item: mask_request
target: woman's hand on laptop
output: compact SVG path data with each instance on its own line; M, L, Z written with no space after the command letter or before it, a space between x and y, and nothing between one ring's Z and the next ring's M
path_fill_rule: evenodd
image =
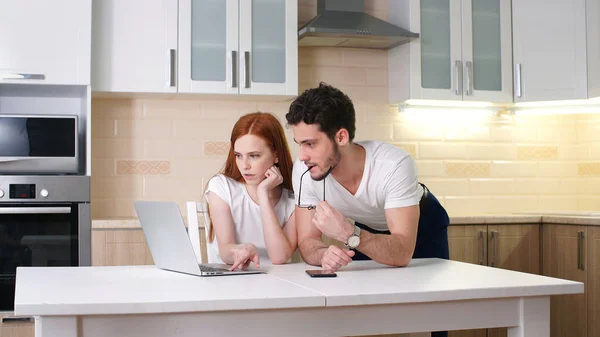
M251 262L258 268L260 263L259 262L259 255L257 249L254 245L249 243L238 245L231 250L234 258L234 263L229 269L233 271L237 269L244 270L248 268Z

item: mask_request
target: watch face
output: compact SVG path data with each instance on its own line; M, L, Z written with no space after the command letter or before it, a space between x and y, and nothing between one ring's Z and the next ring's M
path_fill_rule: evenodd
M358 246L360 242L360 238L357 236L351 236L348 240L348 246L352 248L354 248Z

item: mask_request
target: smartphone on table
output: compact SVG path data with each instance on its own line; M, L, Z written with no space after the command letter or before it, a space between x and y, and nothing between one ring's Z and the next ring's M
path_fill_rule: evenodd
M314 270L308 270L304 271L311 277L316 278L321 278L336 277L337 275L335 272L323 270L321 269L316 269Z

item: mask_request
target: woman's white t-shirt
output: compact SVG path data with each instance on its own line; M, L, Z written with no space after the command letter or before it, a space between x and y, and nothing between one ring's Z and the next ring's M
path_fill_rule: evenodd
M257 247L260 257L261 264L264 262L271 263L267 254L260 211L260 206L251 199L244 184L227 177L221 174L212 177L209 182L205 194L206 196L210 192L214 193L229 205L233 219L235 236L236 243L252 243ZM282 228L293 213L295 206L293 192L283 188L280 199L274 208L276 216ZM224 263L220 257L218 244L215 236L215 240L211 243L207 242L208 263Z

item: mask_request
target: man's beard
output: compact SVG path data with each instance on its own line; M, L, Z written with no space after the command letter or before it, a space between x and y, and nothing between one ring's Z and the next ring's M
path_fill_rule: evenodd
M320 181L326 178L340 161L341 159L341 153L340 153L338 145L336 143L332 143L334 144L333 154L332 156L328 158L327 163L330 167L329 168L325 173L318 177L314 178L311 178L315 181Z

